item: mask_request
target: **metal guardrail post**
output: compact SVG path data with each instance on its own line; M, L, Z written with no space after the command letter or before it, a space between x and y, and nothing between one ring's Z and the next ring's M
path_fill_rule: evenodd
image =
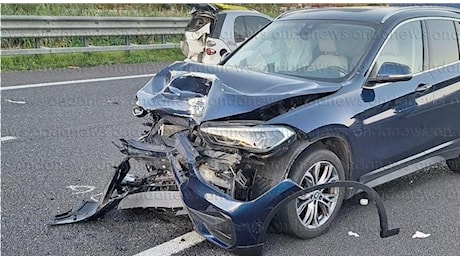
M86 36L83 36L82 39L83 47L88 47L88 40Z
M35 48L40 48L40 39L38 38L34 38L34 44Z

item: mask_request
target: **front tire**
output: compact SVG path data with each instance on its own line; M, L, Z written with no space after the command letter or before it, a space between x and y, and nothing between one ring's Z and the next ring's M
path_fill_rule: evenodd
M290 235L303 239L316 237L326 232L337 215L343 202L345 193L343 188L334 187L309 193L292 201L284 208L279 213L280 223L284 232ZM323 147L312 147L301 155L296 161L290 171L288 177L304 188L324 183L345 180L345 174L343 166L339 158L331 151Z
M451 159L446 161L447 164L449 168L453 171L457 173L460 173L460 156L459 158Z

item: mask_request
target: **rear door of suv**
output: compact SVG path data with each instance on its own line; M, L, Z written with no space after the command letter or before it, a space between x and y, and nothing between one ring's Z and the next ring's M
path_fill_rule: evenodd
M440 19L428 19L424 21L426 27L428 42L428 55L429 67L434 80L433 90L434 108L432 112L427 114L425 119L429 122L429 131L433 147L441 145L445 145L455 140L460 141L460 44L460 21L458 20L444 18Z

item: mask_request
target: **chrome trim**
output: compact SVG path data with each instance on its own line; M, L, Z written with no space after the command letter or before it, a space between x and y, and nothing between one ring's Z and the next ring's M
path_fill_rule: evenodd
M425 9L438 11L442 11L453 12L459 14L460 14L460 9L445 7L446 8L441 7L431 6L408 6L406 7L402 7L398 10L394 12L388 14L383 17L380 23L382 23L382 24L387 20L393 16L403 12L412 11L415 9Z
M372 188L388 182L399 178L415 172L420 170L422 169L417 166L419 165L423 165L427 167L431 166L437 163L441 162L445 160L445 158L441 156L436 156L423 160L418 163L405 167L402 168L369 181L365 183L368 186Z
M459 141L450 141L442 144L427 150L421 153L406 158L402 160L373 171L366 174L367 175L375 174L380 172L385 171L408 162L413 161L418 158L422 157L429 154L440 150L458 142Z
M359 181L371 187L374 187L387 182L412 173L447 159L444 152L454 151L451 149L447 150L442 150L451 147L449 146L454 146L454 150L460 149L460 139L456 139L439 145L424 151L418 154L413 155L399 161L385 166L362 175L359 177ZM369 180L365 180L369 176L374 176L378 174L386 171L390 171L383 175ZM418 159L422 158L431 154L434 154L428 158L418 161ZM402 165L412 162L417 162L406 166ZM399 168L395 170L391 170L395 168ZM439 151L443 151L440 154Z

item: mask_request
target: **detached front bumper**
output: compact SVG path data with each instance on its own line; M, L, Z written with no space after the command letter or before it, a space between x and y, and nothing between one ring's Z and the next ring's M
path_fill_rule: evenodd
M367 193L376 203L379 214L381 230L380 237L386 237L398 234L400 229L389 230L386 213L381 199L374 190L360 183L347 181L343 182L329 183L303 189L289 179L283 181L259 197L251 201L244 202L235 200L211 185L207 184L200 174L195 165L198 154L184 134L176 134L176 149L188 164L185 168L181 166L176 155L169 156L171 166L177 185L181 192L183 201L196 230L208 240L218 246L237 254L252 255L261 255L267 229L274 215L289 202L304 194L317 190L332 187L351 187L360 189Z
M213 187L207 184L201 177L193 163L189 163L187 170L182 169L178 163L176 158L171 157L171 163L172 169L181 192L184 204L194 224L196 231L206 238L209 241L220 247L238 254L253 255L260 255L262 251L264 235L269 223L267 221L275 206L279 204L283 199L296 192L301 190L299 187L289 180L284 181L260 197L252 201L245 202L237 201Z

